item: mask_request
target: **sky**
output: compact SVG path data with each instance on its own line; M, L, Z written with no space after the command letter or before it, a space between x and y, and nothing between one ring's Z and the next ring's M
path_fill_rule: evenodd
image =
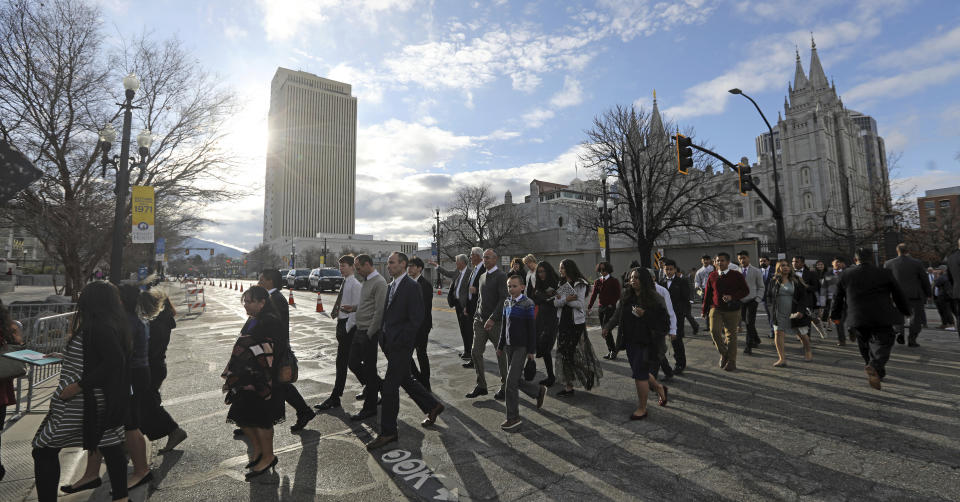
M178 37L199 61L236 92L243 109L229 123L228 147L240 158L237 180L254 192L249 197L210 205L203 216L216 221L197 236L249 250L262 241L263 191L270 81L280 66L350 83L358 102L356 233L429 244L434 207L445 208L459 185L489 183L498 197L508 189L521 200L533 178L560 183L590 176L578 167L578 149L595 116L616 105L652 106L654 92L665 118L696 130L698 144L709 144L726 157L756 159L754 138L766 128L750 102L726 92L735 86L754 97L770 120L775 121L794 73L796 49L808 73L812 33L827 77L832 78L846 107L875 117L889 152L901 152L900 167L893 174L895 191L926 190L960 184L960 2L907 0L673 0L521 1L321 0L155 0L99 0L107 31L123 36L146 30L161 38Z

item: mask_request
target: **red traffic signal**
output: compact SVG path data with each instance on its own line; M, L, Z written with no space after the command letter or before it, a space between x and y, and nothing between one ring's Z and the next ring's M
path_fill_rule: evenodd
M692 157L693 153L691 148L692 140L684 135L678 133L674 135L675 141L677 160L677 168L679 173L686 175L688 174L689 169L693 167L693 161Z

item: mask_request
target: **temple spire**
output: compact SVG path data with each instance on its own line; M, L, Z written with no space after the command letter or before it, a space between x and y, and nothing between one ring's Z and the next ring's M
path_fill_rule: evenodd
M667 134L664 128L661 115L660 114L656 97L656 91L653 89L653 105L651 115L651 119L650 132L653 137L665 137Z
M798 49L796 49L796 61L795 76L793 86L793 90L798 91L804 89L808 85L808 80L803 69Z
M826 77L818 56L815 41L811 33L811 58L810 65L811 67L809 81L814 89L821 89L829 86L829 83Z

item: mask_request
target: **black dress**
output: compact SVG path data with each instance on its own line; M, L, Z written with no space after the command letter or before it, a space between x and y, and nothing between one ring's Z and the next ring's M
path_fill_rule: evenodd
M553 303L553 294L549 294L545 291L538 288L535 288L531 297L536 306L536 319L535 323L537 336L536 357L540 358L551 354L556 340L558 328L558 318L556 308Z
M282 336L279 318L272 312L249 318L241 331L241 335L235 343L228 366L222 375L226 380L227 393L225 401L230 407L226 421L242 427L271 428L285 420L284 398L282 394L283 385L275 385L274 353L278 335Z

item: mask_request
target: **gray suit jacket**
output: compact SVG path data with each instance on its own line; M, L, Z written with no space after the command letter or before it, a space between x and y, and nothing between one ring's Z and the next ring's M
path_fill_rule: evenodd
M495 322L499 322L502 317L502 307L507 297L506 280L506 274L502 269L498 268L493 272L483 273L480 278L478 307L474 319L486 323L484 322L491 319Z
M469 293L469 278L472 266L468 264L463 271L465 275L460 285L457 295L460 310L465 307ZM452 280L450 287L453 288L457 286L457 281L460 275L461 271L456 269L449 271L442 267L438 267L439 272Z
M764 300L765 296L765 287L763 277L763 270L755 266L751 265L745 277L746 282L749 288L749 294L740 301L745 301L756 300L758 303ZM742 268L740 273L743 274Z
M931 290L925 269L920 261L908 256L900 256L885 262L884 268L892 271L894 276L904 295L909 300L914 300L926 298L931 296Z

